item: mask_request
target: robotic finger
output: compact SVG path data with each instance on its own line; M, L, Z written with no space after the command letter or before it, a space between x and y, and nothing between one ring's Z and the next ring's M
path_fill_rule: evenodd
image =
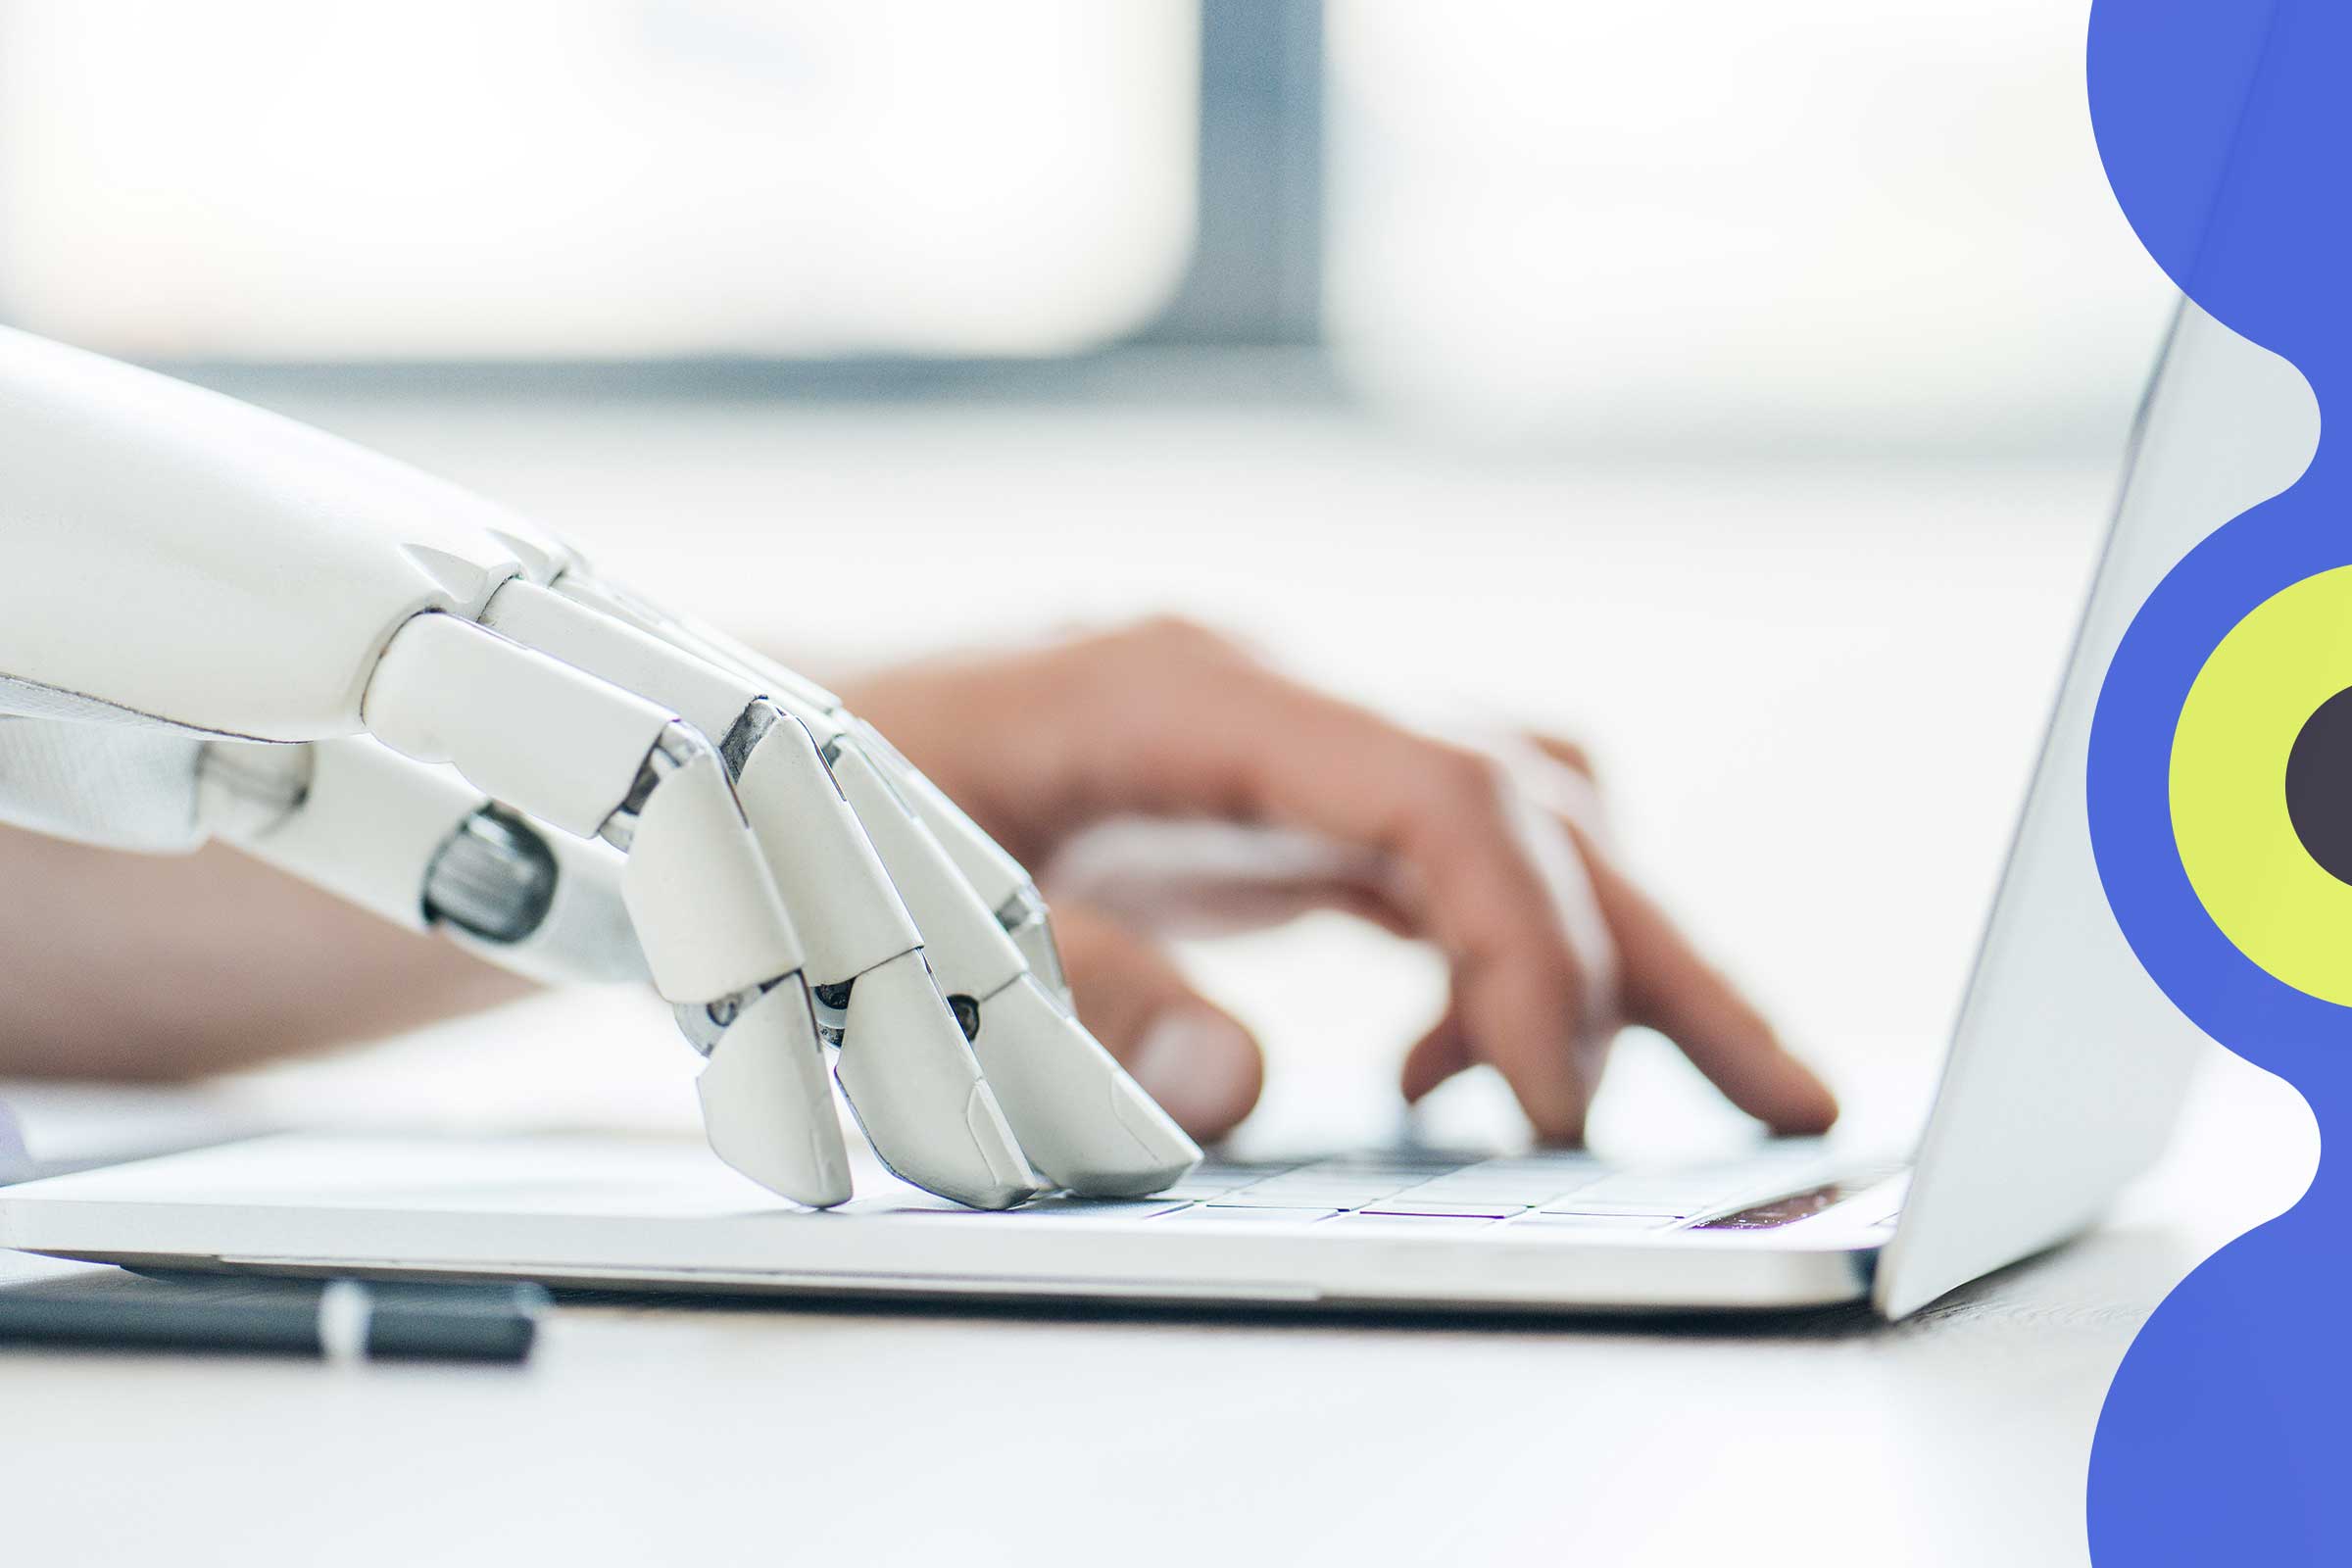
M493 794L573 832L593 833L624 850L623 897L659 992L674 1004L688 1038L713 1055L755 1000L782 978L827 999L842 1055L837 1076L879 1156L905 1179L976 1207L1005 1207L1037 1190L1017 1141L920 960L918 941L876 865L862 887L856 879L864 841L798 726L815 785L786 801L801 860L771 861L718 748L673 710L701 708L694 691L681 704L651 701L603 678L554 621L519 607L558 600L515 582L495 596L482 627L447 617L420 616L394 638L369 688L366 715L378 737L416 756L444 756ZM819 930L830 954L860 938L881 944L845 966L843 980L808 961L803 929ZM569 663L511 637L544 633L580 661ZM808 925L795 920L780 881L801 893ZM810 886L809 861L839 874Z
M622 852L621 895L656 989L681 1016L688 1039L711 1060L701 1088L711 1146L723 1160L771 1190L820 1207L852 1195L847 1159L823 1082L821 1051L803 976L799 940L756 852L715 751L659 707L454 616L427 612L399 627L373 669L361 706L368 728L382 743L417 761L448 763L482 792L579 839L600 839Z
M261 858L401 926L440 930L492 962L545 983L651 981L620 898L621 856L608 844L549 831L484 796L453 769L415 761L363 735L298 746L277 746L218 740L209 743L200 768L206 819L216 833Z
M718 749L763 864L800 931L821 1032L840 1052L835 1077L884 1165L906 1181L979 1206L1004 1206L1039 1188L1018 1141L924 960L922 937L808 734L734 672L525 581L504 586L485 610L483 624L590 673L624 685L674 708L700 733L724 737Z
M665 711L445 613L427 612L403 623L371 672L363 708L373 734L299 744L258 744L220 736L201 741L190 774L192 840L215 834L404 926L443 926L489 956L529 973L609 978L643 969L666 999L713 1026L688 1034L710 1059L700 1086L713 1152L763 1186L815 1205L849 1198L850 1177L794 935L760 865L714 751L695 744ZM612 921L613 865L633 942ZM538 830L542 820L572 836L571 844ZM510 797L522 812L492 803Z
M919 924L929 936L933 969L970 1036L972 1047L1037 1168L1060 1186L1092 1196L1140 1196L1164 1188L1198 1163L1201 1152L1065 1006L1040 985L1011 938L995 919L953 858L860 748L847 742L834 750L833 771Z
M846 724L846 734L945 850L978 899L1012 941L1038 984L1066 1009L1073 1004L1046 903L1028 872L873 726L837 709L834 715Z
M536 642L545 647L559 615L546 601L621 618L678 654L718 662L762 697L732 723L725 748L754 827L779 867L806 858L811 839L805 826L817 794L830 794L861 831L856 835L922 938L924 956L1031 1164L1055 1186L1091 1196L1134 1196L1162 1189L1200 1161L1200 1151L1080 1023L1068 1005L1044 908L1027 874L869 727L846 713L832 694L601 588L573 567L558 579L554 596L534 589L514 602L530 605ZM1041 982L1031 953L1051 963L1051 985ZM501 605L520 591L509 588L492 605L494 624ZM855 1038L844 1041L845 1089ZM583 632L566 644L575 650L592 639ZM833 867L825 880L843 881L846 868ZM948 825L952 837L942 840L932 822ZM822 791L811 763L824 768Z
M745 675L805 724L828 753L846 736L851 736L951 857L989 915L1012 937L1038 982L1066 1008L1072 1001L1046 904L1025 868L872 727L851 713L838 696L734 639L688 617L676 615L598 578L574 562L553 580L555 591Z

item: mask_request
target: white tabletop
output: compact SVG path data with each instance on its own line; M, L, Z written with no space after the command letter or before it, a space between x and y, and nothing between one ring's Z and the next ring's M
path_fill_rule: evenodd
M1164 1314L846 1311L758 1304L564 1304L529 1366L516 1370L0 1350L0 1526L16 1562L955 1562L1420 1561L2081 1563L2082 1476L2098 1404L2129 1339L2162 1293L2212 1248L2292 1198L2316 1147L2307 1117L2276 1082L2217 1056L2174 1159L2099 1233L1888 1328L1856 1311L1744 1324L1372 1322ZM2285 1157L2248 1164L2246 1147L2283 1146Z

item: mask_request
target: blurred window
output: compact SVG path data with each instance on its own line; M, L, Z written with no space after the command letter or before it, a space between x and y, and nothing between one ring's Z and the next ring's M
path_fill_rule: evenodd
M1195 0L418 0L352 6L305 0L20 0L0 11L0 306L17 324L108 350L149 358L335 360L1052 355L1114 339L1156 316L1182 279L1194 240L1200 23Z
M1671 6L1561 4L1554 0L1354 0L1328 8L1331 189L1323 318L1336 358L1358 389L1478 436L1769 443L1792 430L1839 429L1907 443L1956 432L2034 446L2054 431L2120 430L2171 306L2171 291L2137 245L2106 190L2082 87L2083 6L2040 0L1686 0Z

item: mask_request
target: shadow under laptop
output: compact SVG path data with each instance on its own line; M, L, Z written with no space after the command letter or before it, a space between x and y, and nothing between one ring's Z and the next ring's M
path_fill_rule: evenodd
M1327 1302L1266 1303L1098 1298L915 1298L869 1292L797 1297L717 1291L673 1292L556 1288L555 1300L564 1310L817 1316L1180 1328L1225 1327L1257 1331L1488 1336L1605 1337L1629 1340L1814 1343L1878 1337L1892 1342L2004 1331L2024 1321L2125 1344L2167 1292L2201 1260L2201 1250L2164 1228L2115 1228L2036 1253L1966 1285L1899 1322L1889 1323L1866 1300L1788 1310L1545 1310L1365 1307ZM2077 1276L2097 1277L2099 1288L2085 1292Z
M791 1298L770 1295L558 1289L555 1300L564 1308L912 1318L957 1321L989 1320L1048 1324L1235 1328L1271 1331L1395 1333L1415 1335L1596 1334L1649 1339L1701 1338L1812 1341L1846 1338L1888 1328L1864 1302L1788 1311L1640 1312L1367 1307L1329 1303L1249 1303L1113 1298L1050 1298L991 1299L892 1297L881 1293Z

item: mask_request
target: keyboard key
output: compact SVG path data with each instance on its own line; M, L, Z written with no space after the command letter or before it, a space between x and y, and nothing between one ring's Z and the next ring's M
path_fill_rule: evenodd
M1204 1181L1189 1176L1154 1196L1202 1200L1239 1190L1253 1184L1249 1180L1240 1179Z
M1083 1218L1132 1220L1153 1217L1191 1206L1188 1200L1175 1199L1110 1200L1061 1197L1038 1199L1019 1206L998 1212L1000 1218Z
M1328 1218L1342 1211L1334 1209L1311 1207L1260 1207L1206 1205L1197 1205L1158 1216L1153 1224L1220 1224L1243 1225L1273 1224L1308 1224Z
M1365 1205L1358 1211L1367 1215L1397 1216L1451 1216L1498 1219L1523 1212L1525 1205L1516 1203L1480 1203L1464 1200L1448 1201L1416 1201L1391 1199Z
M1622 1203L1591 1202L1573 1196L1541 1205L1538 1212L1547 1216L1625 1217L1646 1217L1669 1221L1681 1219L1705 1211L1705 1205L1687 1202L1679 1203L1656 1201L1645 1203Z
M1219 1178L1234 1176L1255 1181L1286 1173L1300 1168L1298 1161L1244 1161L1209 1157L1194 1168L1194 1175Z
M1392 1170L1388 1171L1301 1172L1276 1179L1287 1184L1332 1184L1362 1188L1377 1188L1388 1193L1421 1185L1445 1173L1428 1171Z
M1546 1210L1602 1212L1633 1210L1696 1214L1725 1208L1791 1190L1789 1180L1765 1173L1748 1173L1742 1178L1727 1178L1719 1173L1696 1178L1665 1173L1613 1177L1577 1189L1542 1205Z
M1559 1181L1563 1184L1590 1180L1610 1173L1611 1168L1596 1157L1587 1154L1553 1154L1492 1158L1463 1168L1459 1174L1485 1177L1525 1178Z
M1367 1171L1363 1172L1301 1172L1275 1178L1272 1182L1253 1185L1302 1189L1313 1188L1341 1190L1377 1195L1396 1193L1424 1183L1431 1178L1428 1172Z
M1413 1180L1393 1175L1278 1175L1268 1183L1256 1183L1236 1189L1241 1192L1294 1192L1301 1197L1330 1197L1338 1203L1383 1199L1413 1184Z
M1269 1189L1253 1188L1216 1196L1206 1200L1216 1206L1241 1207L1321 1207L1335 1209L1354 1208L1384 1199L1392 1189L1376 1188L1370 1190L1338 1188L1326 1186Z
M1343 1190L1369 1193L1388 1193L1418 1183L1425 1178L1414 1175L1389 1172L1343 1173L1295 1172L1250 1184L1248 1190Z
M1741 1188L1738 1177L1728 1178L1721 1172L1624 1172L1606 1176L1563 1196L1605 1204L1702 1204L1734 1196Z
M1409 1170L1430 1172L1467 1168L1480 1162L1484 1156L1467 1152L1399 1149L1351 1152L1305 1162L1300 1168L1321 1169L1357 1169Z
M1579 1184L1561 1178L1557 1173L1540 1177L1483 1176L1471 1173L1442 1177L1401 1191L1396 1197L1430 1201L1466 1200L1506 1202L1522 1206L1541 1203L1573 1190Z
M830 1211L834 1214L871 1216L886 1214L931 1213L970 1213L969 1208L951 1200L919 1192L905 1192L858 1197Z
M1653 1215L1630 1214L1562 1214L1535 1212L1520 1215L1509 1222L1511 1234L1527 1233L1553 1236L1633 1231L1654 1231L1668 1229L1680 1222L1675 1218Z

